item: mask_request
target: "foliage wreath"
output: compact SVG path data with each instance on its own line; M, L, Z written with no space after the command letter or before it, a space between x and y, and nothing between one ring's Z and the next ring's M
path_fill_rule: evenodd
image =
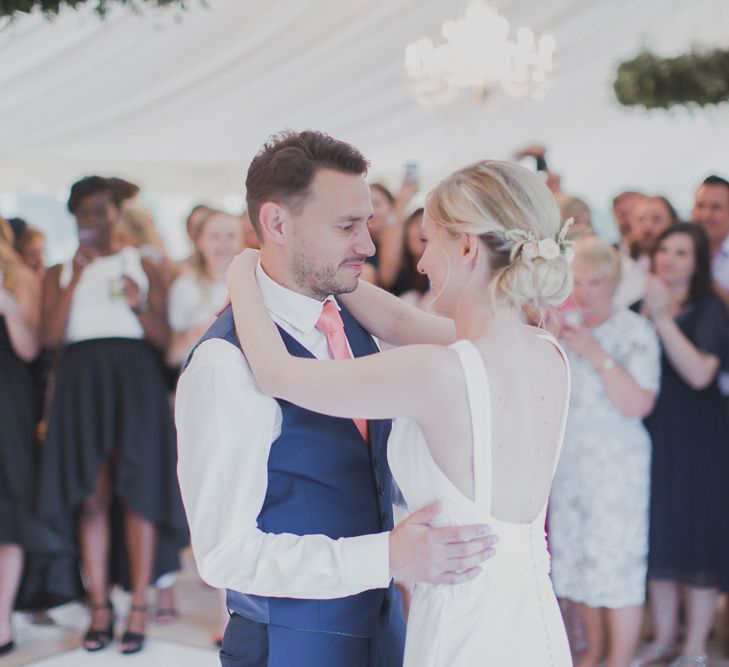
M105 16L111 6L116 4L126 6L133 9L138 9L147 4L159 6L176 5L185 9L186 0L0 0L0 17L12 17L19 13L29 13L38 8L46 15L51 17L58 14L62 6L68 6L76 9L93 2L95 11L101 16Z
M660 58L649 52L643 52L633 59L619 64L613 87L618 101L625 106L642 106L647 109L660 108L667 109L677 105L698 106L716 105L729 100L729 50L718 49L706 52L694 52L671 58Z

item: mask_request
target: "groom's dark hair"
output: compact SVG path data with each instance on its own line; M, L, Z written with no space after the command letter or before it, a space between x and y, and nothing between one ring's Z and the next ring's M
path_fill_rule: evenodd
M251 162L246 179L246 200L251 222L259 241L263 241L259 216L262 203L273 201L284 205L295 213L300 212L310 194L310 188L317 169L330 169L354 175L366 175L369 165L368 160L353 146L321 132L308 130L301 132L286 131L273 136Z

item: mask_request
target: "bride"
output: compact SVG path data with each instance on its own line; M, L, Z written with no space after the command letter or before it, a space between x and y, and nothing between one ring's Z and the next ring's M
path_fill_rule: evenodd
M415 584L409 616L405 655L405 667L500 665L531 667L572 665L566 636L549 577L549 560L544 533L546 504L563 437L569 393L569 371L563 351L549 333L523 323L523 311L542 312L565 301L571 289L570 252L554 199L537 176L512 162L482 161L455 172L429 193L423 226L426 249L417 268L431 280L434 308L443 318L427 317L379 289L361 282L354 292L337 298L368 331L383 340L402 347L355 360L315 361L290 356L263 303L255 278L258 253L246 251L235 259L227 274L238 336L262 392L331 416L370 419L396 418L387 450L391 469L411 512L437 500L441 506L436 525L488 523L499 537L498 551L469 582L455 585ZM409 343L442 340L451 325L455 322L455 342L448 346ZM434 324L432 337L420 327L425 320Z

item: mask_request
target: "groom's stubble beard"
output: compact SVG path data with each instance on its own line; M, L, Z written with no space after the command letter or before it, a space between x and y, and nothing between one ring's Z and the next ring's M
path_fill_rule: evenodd
M357 288L358 282L357 276L349 280L338 274L339 266L317 264L317 253L312 251L301 235L297 235L295 247L292 256L291 270L298 287L311 297L320 300L324 300L330 295L344 294L353 292ZM345 262L354 259L349 257Z

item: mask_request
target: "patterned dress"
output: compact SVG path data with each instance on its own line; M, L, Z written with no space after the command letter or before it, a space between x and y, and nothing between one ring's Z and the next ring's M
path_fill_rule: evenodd
M578 355L565 345L571 367L573 382L565 441L551 495L549 522L549 536L552 555L552 578L557 596L596 607L618 608L642 604L644 600L648 549L651 440L640 418L624 416L609 398L599 374L588 360ZM658 339L650 323L638 314L623 309L592 331L607 354L643 388L655 392L659 389L660 351Z

